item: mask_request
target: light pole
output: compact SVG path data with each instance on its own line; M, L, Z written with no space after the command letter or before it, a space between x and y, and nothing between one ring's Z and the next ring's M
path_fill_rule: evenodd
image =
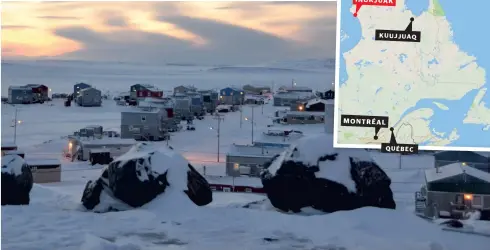
M16 142L16 137L17 129L17 125L22 123L23 122L17 119L18 113L18 108L15 108L14 119L14 124L12 125L14 128L14 145Z
M253 145L254 139L254 128L255 124L254 119L254 110L256 106L257 105L252 105L250 106L252 111L251 116L251 121L250 121L252 125L251 134L251 141ZM245 118L245 120L248 120L248 118Z
M243 101L242 104L240 107L240 128L242 128L243 113Z
M213 119L217 120L218 124L217 125L217 162L220 162L220 125L222 120L224 120L224 118L220 115L217 112ZM212 127L209 129L213 129Z

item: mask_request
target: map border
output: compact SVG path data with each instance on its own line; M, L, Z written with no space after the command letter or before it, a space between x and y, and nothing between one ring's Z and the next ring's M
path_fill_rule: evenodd
M333 136L333 144L334 148L346 148L369 149L381 149L381 144L342 144L338 143L338 138L340 119L340 113L338 108L340 100L340 59L341 28L342 2L345 1L353 1L351 0L336 0L337 4L336 6L337 10L336 25L336 50L335 61L336 65L335 70L335 90L336 90L334 102L334 113ZM462 151L485 152L490 152L490 147L466 147L444 146L423 146L419 145L419 150L434 151ZM329 1L336 1L334 0L326 0Z

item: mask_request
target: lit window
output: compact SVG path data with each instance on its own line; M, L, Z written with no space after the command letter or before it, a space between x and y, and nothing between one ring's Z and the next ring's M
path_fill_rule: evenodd
M239 164L238 163L234 163L233 167L234 169L235 170L239 170Z

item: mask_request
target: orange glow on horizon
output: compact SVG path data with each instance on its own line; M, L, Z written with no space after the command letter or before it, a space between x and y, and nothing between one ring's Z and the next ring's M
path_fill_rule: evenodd
M56 30L72 28L84 28L103 35L115 32L121 33L135 31L165 35L191 44L198 47L205 47L210 45L206 39L171 22L164 22L157 20L157 16L181 16L211 20L263 32L280 38L297 42L309 42L307 37L303 37L300 33L306 21L322 17L330 17L335 18L336 12L335 8L323 9L300 4L270 5L258 2L254 3L250 2L120 2L116 4L112 2L40 2L10 2L2 3L2 54L7 57L24 56L29 57L58 56L82 49L85 45L78 41L69 39L56 34ZM125 21L126 25L116 26L108 24L107 20L112 14ZM143 38L127 36L127 39L137 40ZM238 4L233 8L227 8L231 4Z

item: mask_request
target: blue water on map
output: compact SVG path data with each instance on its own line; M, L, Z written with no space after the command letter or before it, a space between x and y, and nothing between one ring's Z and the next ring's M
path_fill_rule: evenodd
M486 83L483 88L487 88L488 90L482 101L490 108L490 52L487 45L488 41L487 34L481 30L486 29L486 25L481 23L485 18L490 6L490 1L478 1L478 7L468 4L468 2L451 0L438 0L443 9L453 31L453 40L459 46L460 50L468 54L476 57L476 63L482 68L486 70ZM490 130L484 131L484 125L480 124L464 124L463 121L479 90L480 89L476 89L469 92L461 99L452 101L436 99L428 99L420 100L416 105L405 112L404 115L421 108L429 108L433 110L434 114L430 119L430 129L440 133L446 133L442 138L447 138L455 128L460 138L451 143L450 146L463 147L490 147ZM342 0L341 19L341 29L350 37L342 41L340 56L340 84L344 84L348 77L346 72L345 61L342 54L350 50L362 39L360 25L358 19L353 16L349 9L352 4L352 0ZM406 8L414 13L414 17L418 16L428 9L429 4L429 0L405 0ZM435 58L426 63L428 68L432 64L439 64L438 60ZM446 106L449 110L443 110L433 103L437 102ZM460 65L460 69L466 67L468 63ZM411 86L406 84L405 88L408 92ZM404 61L405 57L399 59Z
M415 15L413 16L418 16L428 9L429 5L429 1L427 0L405 0L405 5L409 11L410 10Z

